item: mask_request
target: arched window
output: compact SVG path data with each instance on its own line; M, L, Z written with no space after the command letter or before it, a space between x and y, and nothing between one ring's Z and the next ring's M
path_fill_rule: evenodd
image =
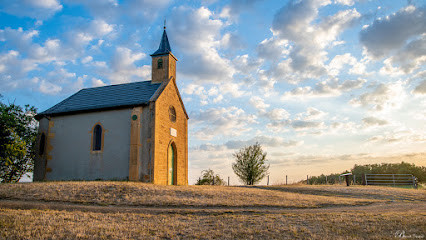
M39 154L40 156L44 154L45 144L45 135L46 134L42 133L40 138L39 149Z
M170 106L169 109L169 117L172 122L176 122L176 111L174 107L172 106Z
M163 67L163 60L162 59L158 59L157 63L157 67L158 69L162 69Z
M94 127L93 134L93 151L100 151L102 146L102 127L98 124Z

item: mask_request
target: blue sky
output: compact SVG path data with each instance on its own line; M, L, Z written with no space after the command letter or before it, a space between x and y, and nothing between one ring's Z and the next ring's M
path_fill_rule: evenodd
M230 176L233 183L239 182L232 172L233 153L243 146L259 142L269 155L271 183L283 182L287 174L290 181L297 181L309 175L339 172L349 169L355 164L405 161L426 166L426 7L423 1L382 1L330 0L289 1L233 0L228 1L114 0L20 0L12 1L0 0L0 92L6 101L14 101L18 104L32 104L42 111L71 95L82 88L149 80L151 76L150 56L158 47L165 17L167 21L167 32L174 55L178 58L177 82L189 115L189 183L193 184L203 169L211 168L225 179Z

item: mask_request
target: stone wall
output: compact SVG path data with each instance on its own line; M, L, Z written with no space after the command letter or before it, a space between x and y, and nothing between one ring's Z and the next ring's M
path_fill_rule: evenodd
M176 147L176 181L177 185L188 185L188 145L187 126L188 120L183 107L179 98L178 90L174 80L171 80L165 88L155 103L155 116L154 161L154 179L153 183L163 185L168 185L168 149L171 144L174 143ZM170 119L169 109L172 105L176 111L176 121L172 122ZM176 130L176 137L172 132L170 132Z

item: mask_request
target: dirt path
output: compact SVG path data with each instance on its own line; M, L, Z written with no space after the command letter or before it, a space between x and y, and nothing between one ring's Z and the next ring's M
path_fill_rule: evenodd
M387 212L391 211L398 212L403 212L414 211L422 214L426 214L426 202L421 201L415 202L385 202L377 203L361 206L328 206L320 208L285 208L264 206L236 207L219 206L215 207L209 206L149 206L109 205L105 206L93 204L86 204L65 202L45 201L33 201L4 199L0 199L0 208L11 209L30 209L49 210L76 211L106 213L133 213L156 214L192 214L199 215L222 214L274 214L297 213L346 212Z

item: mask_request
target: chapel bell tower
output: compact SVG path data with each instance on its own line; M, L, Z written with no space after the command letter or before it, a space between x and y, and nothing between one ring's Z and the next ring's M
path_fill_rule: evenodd
M176 80L176 61L177 61L176 57L172 54L171 49L166 32L166 27L165 25L161 41L158 50L151 55L152 59L152 83L160 83L169 80L171 76Z

